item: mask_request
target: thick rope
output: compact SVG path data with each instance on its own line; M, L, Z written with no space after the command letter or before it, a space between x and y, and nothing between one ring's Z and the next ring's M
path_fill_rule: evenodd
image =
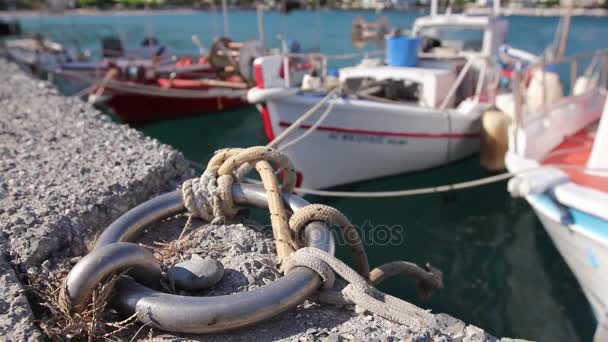
M334 106L334 102L330 102L327 108L313 124L303 133L299 136L295 138L284 144L282 144L277 148L280 150L287 150L288 148L297 144L303 140L311 134L316 131L316 130L327 118L332 112Z
M303 239L303 230L306 225L312 221L323 221L328 227L337 226L344 240L350 249L357 272L364 278L368 279L370 272L368 260L363 244L356 229L350 222L341 212L334 208L329 206L318 204L313 204L301 208L293 214L289 221L289 225L294 233L299 249L304 246Z
M298 266L308 267L316 272L325 280L333 281L334 277L328 269L332 269L334 271L349 283L341 292L347 301L386 319L408 326L421 326L436 327L436 322L432 314L398 298L386 294L376 289L368 283L366 279L361 276L341 261L330 254L316 248L305 247L292 254L285 262L285 270L288 271Z
M331 100L341 91L341 87L337 87L332 90L326 94L324 98L320 99L317 103L304 113L295 121L293 123L270 142L266 146L273 147L277 147L289 134L298 129L304 121L313 115L327 102Z
M294 122L265 146L282 150L287 147L278 147L293 131L297 130L304 121L313 115L327 102L333 99L339 92L342 89L338 86L326 94L325 97L320 100L313 106L304 113ZM237 179L242 180L248 178L244 177L251 171L251 164L244 164L237 172ZM320 123L320 121L324 120L331 111L334 105L330 103L327 110L321 116L322 119L318 120L317 127ZM300 141L304 137L300 136L295 138L296 142L291 141L286 144L288 147ZM313 130L309 129L304 135L310 134Z

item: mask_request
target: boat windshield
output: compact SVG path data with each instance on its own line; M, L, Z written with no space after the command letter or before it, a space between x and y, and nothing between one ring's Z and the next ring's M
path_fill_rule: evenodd
M421 28L418 36L436 39L440 41L440 46L462 51L468 51L481 52L483 41L484 30L479 28L472 28L453 25L454 26L430 26Z

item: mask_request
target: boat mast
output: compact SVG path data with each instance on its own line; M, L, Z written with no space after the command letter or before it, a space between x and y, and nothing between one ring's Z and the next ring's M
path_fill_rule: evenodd
M436 16L438 11L438 0L431 0L430 15L432 16Z
M225 37L229 37L229 28L228 15L227 0L222 0L222 7L223 23L224 35Z
M213 30L213 40L216 41L219 37L219 29L218 16L217 7L215 3L216 2L212 0L211 3L212 14Z
M321 44L321 31L320 10L320 4L319 0L315 0L315 14L316 34L316 39L317 51L320 52L321 50L320 46Z
M150 11L147 2L144 8L145 12L145 22L146 38L152 39L154 37L154 33L152 27L152 25L150 15Z
M568 5L568 8L565 14L564 14L560 40L559 47L556 58L560 61L564 56L567 42L567 38L569 34L570 25L571 21L572 7Z
M493 0L493 12L494 16L499 16L500 14L501 3L500 0Z
M261 42L262 46L265 46L264 24L263 16L264 14L264 6L262 2L260 1L256 1L257 18L258 24L258 29L259 41Z

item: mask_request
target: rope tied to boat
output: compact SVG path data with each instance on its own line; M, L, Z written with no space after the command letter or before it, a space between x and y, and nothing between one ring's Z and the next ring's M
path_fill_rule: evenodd
M367 279L363 277L343 262L330 254L315 248L305 247L298 250L285 260L285 270L288 271L298 266L308 267L318 273L325 282L324 291L333 287L336 273L349 283L346 287L340 291L344 299L348 303L357 305L361 308L389 320L408 326L418 325L422 324L431 327L436 327L436 321L431 313L400 299L382 292L370 285Z

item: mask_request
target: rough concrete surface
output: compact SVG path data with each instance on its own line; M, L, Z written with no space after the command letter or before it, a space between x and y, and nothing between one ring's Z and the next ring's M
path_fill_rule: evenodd
M8 257L20 271L36 272L49 259L82 254L86 249L85 243L107 224L133 206L154 195L174 188L191 173L187 162L180 153L123 125L114 124L104 115L78 99L61 97L50 84L30 78L13 64L0 60L0 74L5 76L0 88L0 230L6 241L2 253L2 276L12 290L18 283L4 260ZM3 338L21 340L18 332L24 313L21 309L22 296L13 296L2 288L0 295L0 307L0 326L15 327Z
M181 154L127 127L112 123L102 114L78 100L61 97L48 83L34 80L20 72L13 64L0 60L0 74L5 75L0 91L0 244L2 252L0 260L0 340L18 341L44 339L36 326L21 283L27 273L52 270L54 265L86 252L85 244L110 222L126 210L155 195L173 188L192 173ZM340 308L305 302L296 309L257 326L227 333L202 336L175 336L143 326L135 339L153 337L174 340L225 340L229 341L280 340L313 341L377 340L436 341L493 341L497 340L482 330L447 315L436 315L443 328L405 327L367 313L359 313L351 308ZM174 254L164 255L162 260L166 267L188 259L194 254L221 260L225 269L224 278L215 286L194 295L217 295L250 290L276 280L280 275L275 266L274 242L241 215L231 225L217 226L195 224ZM175 240L180 233L185 221L183 216L168 220L148 229L139 242L154 247L154 242Z
M23 288L12 267L6 258L0 254L0 339L5 339L8 341L36 341L42 339L42 335L33 323L33 319L27 299L23 292ZM6 240L0 235L0 250L5 251L7 250Z

